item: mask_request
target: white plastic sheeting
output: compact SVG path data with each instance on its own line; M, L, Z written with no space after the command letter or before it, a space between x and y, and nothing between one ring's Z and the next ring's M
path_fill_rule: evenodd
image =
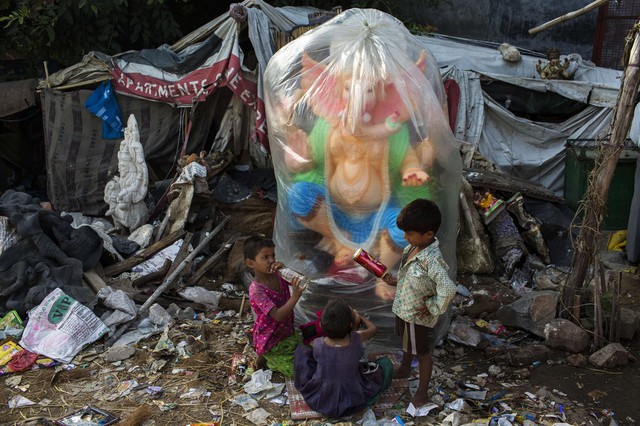
M375 281L373 276L353 263L352 254L361 246L391 269L397 267L402 249L407 243L395 220L401 208L416 198L430 198L438 204L442 212L443 222L438 233L445 258L455 272L455 233L461 164L458 147L449 128L443 84L435 59L397 19L376 10L350 9L286 45L273 56L264 75L265 98L270 136L270 144L278 186L278 202L274 235L279 259L315 279L300 304L310 318L332 295L341 294L362 313L377 311L389 321L374 321L386 331L379 336L387 339L393 326L388 307L391 287Z
M564 190L565 148L566 140L583 139L574 144L587 144L608 131L619 88L621 71L592 66L581 60L573 80L541 80L537 74L535 67L539 57L523 54L521 62L515 63L505 61L497 49L465 43L442 37L417 37L420 43L432 51L441 68L444 80L454 79L461 89L455 132L456 138L473 144L479 152L495 164L503 172L541 184L563 197ZM482 91L481 78L488 78L542 93L551 92L589 106L562 123L537 122L517 116Z

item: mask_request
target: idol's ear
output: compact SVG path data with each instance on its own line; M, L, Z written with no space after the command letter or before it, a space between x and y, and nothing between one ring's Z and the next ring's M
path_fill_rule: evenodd
M410 119L410 112L405 102L411 102L411 99L404 100L398 91L395 84L391 83L384 86L384 99L379 99L373 110L373 117L372 124L383 124L390 120L394 123L404 123Z
M384 86L384 98L379 100L374 111L373 120L373 124L386 123L390 118L394 122L403 123L411 119L411 113L410 109L413 108L414 103L420 99L420 94L415 89L411 90L412 86L406 87L409 99L404 99L398 91L395 83L389 83ZM425 73L427 61L427 55L426 50L422 50L415 64L421 74ZM415 71L410 70L406 73L413 75Z
M301 59L301 65L302 67L300 84L305 101L309 103L313 110L314 114L327 120L334 125L339 121L339 116L346 106L341 95L343 84L339 76L335 76L327 72L327 67L324 63L316 61L303 51Z
M301 75L301 87L305 92L311 87L314 82L320 78L326 67L322 64L310 57L307 53L303 51L301 59L301 64L302 68Z

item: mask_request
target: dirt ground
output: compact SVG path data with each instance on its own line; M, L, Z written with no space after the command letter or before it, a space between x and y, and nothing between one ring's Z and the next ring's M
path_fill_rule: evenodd
M215 312L207 312L208 321L182 321L172 326L169 336L176 345L182 341L187 342L185 357L170 351L154 351L160 335L139 342L133 357L114 363L105 362L99 355L105 350L99 344L88 348L75 359L73 368L44 368L0 377L0 425L30 425L49 424L46 419L57 419L89 404L121 418L120 425L184 425L202 422L216 422L220 425L251 425L242 408L231 403L236 396L242 393L243 375L232 374L238 383L229 383L234 355L246 349L246 331L253 325L245 302L243 317L213 319ZM488 357L486 351L446 341L435 355L433 389L447 401L453 401L462 383L480 383L487 392L487 400L473 403L465 414L466 421L482 420L486 423L491 415L509 412L515 413L520 424L527 414L539 424L567 423L578 425L612 424L611 417L620 425L632 425L640 421L640 406L637 402L637 388L640 384L640 362L614 369L600 370L590 366L574 367L566 363L567 353L554 351L549 361L521 367L510 366L499 356ZM260 404L270 415L267 424L292 424L307 425L336 424L335 420L291 421L289 408L261 399ZM410 397L407 391L385 418L400 415L406 424L425 425L441 424L444 416L438 408L425 417L412 419L405 411ZM493 281L481 279L476 290L484 286L487 290L489 303L508 303L513 297L507 287ZM634 286L623 286L623 299L628 306L638 306L640 291ZM37 403L32 406L9 409L6 403L17 394ZM238 298L221 300L220 310L239 310L243 302ZM640 345L637 340L627 345L634 356L640 356ZM361 413L346 419L341 419L343 425L354 424L363 418ZM540 343L539 339L528 336L517 345ZM501 376L486 375L492 366L501 367ZM272 383L283 383L283 379L277 372L272 379ZM162 390L154 394L149 386L157 386ZM471 278L459 280L472 287ZM21 378L18 384L7 380Z

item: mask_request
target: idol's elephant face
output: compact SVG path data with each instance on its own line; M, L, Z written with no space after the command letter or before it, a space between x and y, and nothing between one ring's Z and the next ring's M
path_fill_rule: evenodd
M410 118L410 111L415 103L419 102L419 95L411 90L411 85L404 82L375 81L365 78L355 72L351 66L344 69L318 62L303 51L302 61L301 88L314 113L336 126L340 125L351 129L365 125L374 125L383 124L391 117L397 122L407 122ZM426 54L424 50L415 64L415 69L404 70L405 76L409 81L424 73L426 62ZM403 87L401 91L397 89L398 84Z

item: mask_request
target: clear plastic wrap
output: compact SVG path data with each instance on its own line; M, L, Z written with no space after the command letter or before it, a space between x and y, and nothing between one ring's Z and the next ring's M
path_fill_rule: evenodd
M400 345L393 335L393 315L390 309L393 289L353 262L352 256L358 248L362 248L381 261L395 274L406 240L394 222L403 205L417 198L430 198L440 206L443 220L438 236L444 256L455 276L455 238L461 167L459 151L449 127L443 86L436 60L416 40L396 18L376 10L350 9L288 44L272 57L263 77L270 144L278 187L278 204L274 234L278 259L313 279L296 312L300 322L310 321L331 296L339 295L380 327L381 331L374 342L391 348Z

